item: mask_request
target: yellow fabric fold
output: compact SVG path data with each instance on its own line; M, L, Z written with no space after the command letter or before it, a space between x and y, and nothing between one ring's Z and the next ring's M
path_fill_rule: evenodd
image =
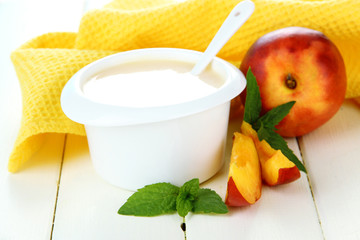
M82 18L78 33L48 33L31 40L23 45L12 53L11 57L21 85L23 101L23 114L21 128L9 161L8 169L11 173L20 170L22 166L42 144L44 133L67 133L85 135L83 126L73 122L64 115L60 106L60 96L62 88L72 75L84 66L95 60L114 53L133 49L155 47L171 47L191 49L204 51L226 17L239 0L115 0L103 8L87 12ZM360 52L360 13L360 1L356 0L253 0L256 7L255 12L250 18L230 40L220 52L218 56L235 64L239 65L246 51L255 40L266 33L273 30L289 26L301 26L319 30L329 37L337 46L343 56L347 70L348 84L346 98L360 98L360 63L357 58Z
M50 33L38 37L26 43L12 53L11 57L20 83L22 93L23 109L21 125L17 139L9 160L8 167L10 172L17 172L25 162L41 147L44 137L44 133L68 133L82 135L86 135L83 126L72 121L63 114L60 104L60 96L62 89L69 78L84 66L98 59L114 53L114 51L96 50L79 50L73 48L77 35L76 33Z

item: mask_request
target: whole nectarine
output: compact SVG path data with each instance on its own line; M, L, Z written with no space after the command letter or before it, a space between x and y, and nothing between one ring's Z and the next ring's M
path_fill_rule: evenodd
M346 73L343 59L339 51L332 41L319 31L300 27L288 27L271 32L259 38L249 49L244 58L240 67L241 71L245 74L250 66L256 78L259 86L262 103L262 111L266 112L277 106L290 101L296 101L289 114L276 126L279 134L286 137L301 136L319 127L331 118L338 110L344 101L346 88Z

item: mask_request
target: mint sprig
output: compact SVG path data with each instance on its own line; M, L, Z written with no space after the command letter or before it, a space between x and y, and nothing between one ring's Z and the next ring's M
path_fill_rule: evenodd
M272 109L262 116L260 116L261 108L262 106L259 88L255 77L250 68L249 68L246 76L247 82L246 96L244 112L244 121L245 121L252 125L253 129L257 131L260 142L263 138L266 142L267 141L272 148L281 150L281 151L288 159L294 163L299 170L306 173L306 169L302 163L288 146L286 142L279 134L275 132L276 130L275 126L288 114L295 103L295 101L291 101L278 106Z
M122 205L118 211L118 214L124 215L143 216L156 216L165 214L169 214L177 212L181 217L185 217L189 212L200 213L207 213L224 214L228 212L227 207L220 197L216 192L209 189L201 188L199 186L199 179L195 178L187 182L180 188L169 183L159 183L148 185L140 189L131 196L128 199L125 204Z

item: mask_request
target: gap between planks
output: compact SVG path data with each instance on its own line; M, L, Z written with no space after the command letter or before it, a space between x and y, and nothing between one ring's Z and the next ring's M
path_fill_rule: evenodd
M62 153L60 167L59 172L59 176L57 182L56 198L55 199L54 209L52 223L50 235L50 240L52 240L55 223L56 214L58 199L60 187L62 172L65 154L66 148L66 144L68 136L69 135L65 133L63 148L63 152ZM83 4L82 2L83 7L82 11L82 15L86 13L89 10L93 8L99 7L100 6L102 2L104 6L104 4L110 2L110 0L100 0L100 3L96 3L99 5L95 5L94 2L94 0L83 0Z
M50 236L50 240L52 240L54 228L55 222L55 218L56 214L57 206L58 199L60 186L61 180L62 171L63 167L65 153L66 147L66 145L68 134L65 134L64 138L63 147L59 172L59 176L57 182L56 198L55 199L54 209L52 223L51 231Z
M299 149L300 156L307 172L306 175L310 191L313 201L316 213L318 220L318 221L321 231L322 236L324 240L325 240L325 236L322 225L319 212L318 209L315 197L314 196L313 189L311 181L309 174L307 170L306 161L303 154L301 146L302 137L297 137L295 138Z

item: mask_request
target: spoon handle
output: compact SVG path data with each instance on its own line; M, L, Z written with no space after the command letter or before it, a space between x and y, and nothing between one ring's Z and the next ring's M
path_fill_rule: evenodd
M253 2L249 0L244 0L235 6L226 19L212 40L204 53L201 58L196 64L191 71L192 75L197 75L201 73L207 66L220 50L225 44L245 22L252 14L255 8L255 6Z

